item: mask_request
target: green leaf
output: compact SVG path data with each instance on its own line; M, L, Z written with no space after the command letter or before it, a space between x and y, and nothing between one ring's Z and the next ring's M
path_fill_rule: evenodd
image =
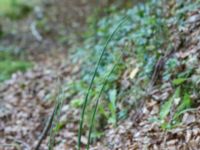
M181 103L178 107L174 116L173 115L173 120L177 120L179 116L183 114L185 112L191 107L192 103L192 102L188 93L186 92L184 95L183 101Z
M112 104L115 105L116 98L117 94L117 90L115 89L113 89L109 91L109 99Z
M186 109L191 107L191 100L189 94L186 92L184 95L183 101L181 103L178 107L177 110L177 112L180 112Z
M71 101L70 104L72 107L78 108L82 106L84 101L82 100L84 99L75 99Z
M18 71L22 71L23 72L27 70L27 69L32 67L32 64L29 62L24 61L20 60L10 60L6 58L4 59L6 60L2 60L0 57L0 82L1 82L5 80L10 78L12 74Z
M172 125L170 123L164 122L161 126L162 129L166 130L167 129L171 129L172 127Z
M55 133L59 132L63 127L64 129L65 123L66 122L61 122L57 123L57 125L53 128L54 132L57 132Z
M186 78L177 78L179 79L175 79L172 81L173 85L179 85L183 83L188 79Z
M160 114L159 114L161 119L164 119L169 113L171 109L174 99L179 97L180 93L180 88L177 88L173 96L166 102L161 106L161 109Z
M110 118L109 116L108 123L113 124L117 123L116 122L116 118L113 116L111 117Z
M171 98L171 99L164 103L161 108L160 114L160 118L163 119L169 114L172 104L173 100L173 98Z
M154 123L161 123L162 121L160 118L156 117L152 117L148 119L149 122Z

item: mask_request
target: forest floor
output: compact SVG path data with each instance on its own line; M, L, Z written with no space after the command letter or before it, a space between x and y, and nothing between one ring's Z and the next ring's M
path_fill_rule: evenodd
M81 41L77 35L84 31L85 19L91 11L87 4L78 0L72 1L63 1L68 3L69 8L63 8L58 5L55 7L48 6L48 15L50 16L48 22L48 32L41 33L42 37L41 41L30 32L30 25L33 20L34 16L32 15L16 24L17 33L5 36L1 41L4 46L9 45L11 41L15 45L27 50L27 55L29 60L33 61L34 67L23 73L18 72L12 75L12 78L1 85L0 90L0 150L30 150L34 148L46 124L48 118L53 110L55 99L59 91L61 84L75 80L75 76L79 76L80 64L72 64L66 50L74 44L73 40L77 41ZM150 98L146 98L143 104L137 109L130 111L126 120L121 121L117 123L117 127L107 126L105 130L105 136L92 145L91 149L103 150L116 149L128 149L132 150L139 149L170 149L186 149L197 150L200 146L200 107L188 110L183 116L182 125L167 131L162 130L156 122L149 122L148 118L152 118L158 114L160 101L155 101ZM80 110L69 106L69 101L75 95L69 95L65 104L61 111L61 120L66 124L56 136L55 150L65 150L76 149L80 115ZM200 42L199 37L200 32L199 25L199 20L194 20L193 25L189 24L186 30L184 28L184 37L186 42L173 53L181 59L194 55L199 55ZM171 90L168 86L161 91L156 88L151 95L161 100L163 96ZM62 39L60 43L55 38L63 36L57 31L63 28L67 23L67 28L61 32L68 35L72 39ZM41 144L41 150L47 150L48 137ZM64 12L65 16L59 16L55 9L62 8ZM82 135L82 144L87 145L87 138ZM3 22L9 24L5 30L12 28L9 22ZM196 14L190 14L189 19L190 19ZM63 24L63 20L71 21ZM52 16L58 16L56 21ZM178 44L179 40L174 42Z
M57 1L49 1L38 8L39 13L37 11L20 20L16 21L5 20L2 24L4 31L8 33L1 40L1 46L4 47L14 46L16 50L21 49L25 50L25 54L29 61L30 61L34 64L33 68L24 73L18 72L12 75L11 79L1 84L0 91L0 150L26 150L33 149L39 138L54 107L55 98L62 83L73 80L73 76L77 75L79 71L79 65L73 66L70 61L71 61L68 57L68 50L72 45L70 42L82 40L77 36L84 31L87 17L91 11L92 7L92 1L89 6L88 3L84 1L74 0L76 1L64 1L57 3ZM66 104L62 111L63 119L67 119L69 123L67 128L58 137L62 144L57 145L54 149L59 149L57 150L74 148L76 144L76 140L79 116L79 111L72 109ZM31 25L37 20L37 15L45 15L47 22L45 22L42 28L47 28L48 31L37 29L36 31L43 38L38 40L31 29ZM41 149L47 149L47 140L41 147ZM58 40L66 37L66 34L69 39L65 39L61 42Z

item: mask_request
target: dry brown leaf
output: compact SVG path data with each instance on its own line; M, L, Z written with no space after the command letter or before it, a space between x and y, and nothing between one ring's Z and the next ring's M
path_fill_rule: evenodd
M134 79L137 74L139 70L139 68L137 66L136 68L132 70L129 76L130 79Z
M182 122L187 125L192 123L196 121L196 119L194 115L190 115L189 113L186 113L183 115Z
M192 135L192 131L191 130L187 130L186 133L186 138L185 136L186 142L189 142L191 139Z

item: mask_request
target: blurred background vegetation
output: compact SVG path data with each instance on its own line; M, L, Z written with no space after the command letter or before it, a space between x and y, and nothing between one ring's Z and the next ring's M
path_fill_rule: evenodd
M10 78L12 74L18 71L25 71L32 66L31 62L28 61L24 59L24 56L22 56L24 52L18 52L14 43L12 46L12 39L8 40L10 47L4 47L1 43L0 46L0 82ZM2 22L6 21L7 19L12 20L16 20L16 21L24 17L26 17L33 8L34 4L37 1L14 0L0 0L0 36L1 40L6 34L10 34L9 33L5 33L3 30ZM12 30L11 28L10 31Z

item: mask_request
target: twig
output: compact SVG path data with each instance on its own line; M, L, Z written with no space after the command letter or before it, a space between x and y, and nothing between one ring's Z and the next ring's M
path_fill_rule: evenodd
M157 62L154 68L153 74L149 85L147 91L150 92L152 88L155 84L159 76L160 71L163 69L165 62L165 55L164 57L160 57Z
M50 129L52 125L52 123L54 119L54 115L57 109L57 107L60 105L56 105L50 116L48 121L39 139L37 144L36 145L35 150L39 150L41 144L44 139L46 138L47 134Z
M160 73L164 68L165 63L174 53L175 52L179 49L180 49L180 48L184 42L183 40L179 40L181 41L177 42L176 46L175 44L174 46L169 52L165 53L165 55L160 57L157 62L154 68L153 74L150 82L148 86L146 92L147 90L148 95L149 93L152 89L156 82L160 74Z
M176 48L174 48L163 56L160 57L156 63L154 69L152 77L150 83L149 81L149 85L147 87L146 92L147 90L147 95L148 95L150 91L151 91L157 80L160 74L160 73L164 68L164 66L166 62L171 56L173 53L177 51L177 49L179 49L181 45L180 43Z

